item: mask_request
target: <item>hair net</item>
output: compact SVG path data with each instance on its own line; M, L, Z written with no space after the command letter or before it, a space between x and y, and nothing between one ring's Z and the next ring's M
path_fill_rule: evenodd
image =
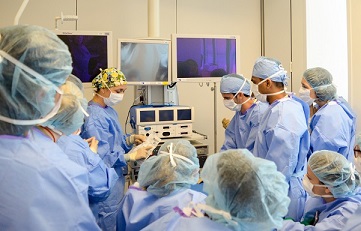
M303 75L305 79L310 85L314 90L318 99L322 101L326 101L334 99L336 97L337 91L336 87L332 84L333 78L330 72L323 68L319 67L314 67L316 68L311 68L306 70Z
M251 86L249 81L241 75L235 74L229 74L222 77L220 85L220 92L223 93L237 93L240 89L242 87L241 92L249 96L251 95Z
M96 89L97 90L104 88L109 88L121 85L126 84L126 78L123 73L115 68L108 68L104 70L100 69L101 71L101 73L96 76L92 81L92 87Z
M71 72L72 68L72 62L71 55L68 48L56 34L42 27L30 25L19 25L2 28L0 28L0 110L0 114L5 117L18 120L32 120L41 118L48 114L54 107L57 87L64 83ZM19 135L23 134L28 130L30 126L16 125L0 121L0 128L1 134L10 134Z
M322 150L313 153L310 157L308 164L313 172L321 182L330 187L331 192L335 198L346 197L355 194L355 190L360 183L360 178L359 174L355 169L353 165L342 155L336 152L327 150Z
M276 82L282 82L286 87L287 85L287 80L288 78L287 73L284 69L280 61L279 61L275 59L262 56L261 57L257 59L254 65L253 69L252 76L257 77L263 79L265 79L271 76L276 75L270 79L273 81Z
M277 167L273 162L263 159L255 157L246 149L229 150L209 156L206 161L201 173L201 177L204 182L204 191L209 194L205 202L209 205L217 209L229 212L233 220L237 222L236 230L271 230L282 226L283 218L287 213L290 200L288 197L288 185L283 174L277 171ZM218 222L226 222L223 220L218 220Z
M46 122L41 125L60 131L66 135L69 135L78 130L82 125L84 121L84 113L86 113L87 101L84 97L82 92L78 85L82 83L76 80L76 76L71 76L61 88L63 92L62 102L58 113Z
M180 139L182 140L166 141L160 148L157 156L151 157L143 162L140 168L138 176L138 181L141 187L146 187L147 191L159 197L165 196L176 190L184 188L190 188L190 185L196 184L199 178L199 161L197 157L197 153L195 148L188 140ZM170 153L180 155L178 157L170 154Z

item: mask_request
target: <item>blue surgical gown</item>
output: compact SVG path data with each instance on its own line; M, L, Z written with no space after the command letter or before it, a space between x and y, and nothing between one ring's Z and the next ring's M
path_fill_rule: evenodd
M350 162L354 162L354 155L353 150L355 143L356 117L354 113L346 101L341 96L339 98L329 102L319 109L313 116L310 123L311 141L310 150L308 156L309 156L314 152L320 150L329 150L337 152L346 157Z
M251 106L243 115L240 111L236 112L234 116L226 129L225 134L225 140L223 145L220 150L223 151L230 149L236 149L245 148L252 152L253 152L254 145L260 122L264 111L268 108L269 104L260 102L258 101Z
M229 228L223 224L212 220L207 217L197 218L199 217L185 217L181 215L177 212L171 212L141 230L144 231L152 231L156 230L169 231L194 231L192 230L199 231L204 231L202 230L211 231L229 231L233 230Z
M361 195L350 196L352 197L342 198L336 198L336 200L332 202L326 203L318 206L305 213L304 220L312 220L317 210L319 213L319 219L315 226L309 225L304 225L298 222L294 222L289 220L285 221L283 226L281 230L315 230L320 230L324 231L329 230L329 231L340 230L348 230L343 228L347 221L356 211L360 207L361 201ZM357 218L360 220L360 217Z
M140 230L155 221L167 214L173 211L173 207L177 206L182 208L187 206L189 202L200 203L204 202L206 195L202 193L189 189L185 189L178 191L173 192L167 196L159 198L152 194L137 187L131 186L128 190L124 197L122 201L121 208L118 215L117 220L117 230L130 230L128 231L136 230Z
M118 178L118 176L114 169L107 167L99 156L99 155L94 153L89 147L88 143L79 136L77 135L71 135L67 136L63 135L58 139L57 143L59 146L69 158L76 163L84 167L88 170L89 183L88 196L91 203L104 200L110 193L110 188L113 187Z
M98 223L102 230L116 230L116 216L120 207L120 203L124 194L125 174L127 174L127 165L123 155L133 147L127 145L126 140L127 135L124 134L119 121L117 112L111 107L107 106L104 108L91 100L88 105L87 111L90 117L86 117L84 125L83 125L81 134L82 138L89 138L93 136L99 141L98 146L98 153L99 155L107 166L115 169L119 177L115 184L111 189L110 194L105 201L103 201L96 203L90 203L90 206L94 214L99 214L96 218Z
M66 165L70 168L78 169L78 176L86 172L83 167L78 168L77 164L66 158L59 158L57 162L49 159L49 156L58 155L61 157L66 154L58 152L59 149L56 144L49 140L42 142L35 142L31 134L26 137L22 137L3 135L0 136L0 145L2 149L0 157L0 224L1 230L26 230L30 231L49 230L55 231L72 230L100 230L89 208L88 204L74 180L63 167ZM44 142L49 142L45 146Z
M258 157L274 161L278 170L284 174L289 185L289 190L288 195L291 200L287 216L299 222L303 214L304 205L306 198L306 193L302 185L302 178L305 173L306 159L310 143L310 138L307 126L307 115L302 104L301 104L291 96L283 98L272 103L263 115L261 124L259 126L259 131L257 135L253 154Z

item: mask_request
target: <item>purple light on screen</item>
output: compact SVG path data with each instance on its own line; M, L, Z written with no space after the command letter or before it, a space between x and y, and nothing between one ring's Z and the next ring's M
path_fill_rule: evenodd
M224 38L177 38L177 77L180 78L205 77L221 77L226 74L232 73L236 73L236 39Z

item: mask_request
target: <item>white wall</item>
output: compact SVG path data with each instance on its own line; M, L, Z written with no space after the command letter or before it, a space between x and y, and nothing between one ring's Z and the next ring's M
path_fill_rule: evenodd
M349 71L349 87L348 85L349 93L349 101L352 107L358 116L357 123L357 133L361 132L361 102L360 104L361 96L361 90L360 92L361 80L360 76L361 70L361 34L361 1L357 0L348 0L348 33L349 37L348 41L349 47L348 45Z
M253 63L260 54L261 33L260 24L260 1L240 0L160 0L160 37L170 38L171 33L198 34L235 34L241 37L241 71L246 77L250 78ZM53 30L55 23L54 18L60 16L60 12L67 14L76 14L80 17L77 23L67 21L64 25L59 24L59 29L98 30L109 30L113 32L113 59L116 64L116 42L117 38L127 38L148 37L148 0L142 0L61 0L30 0L26 9L20 20L20 24L36 24ZM216 87L215 92L205 85L201 87L197 84L179 84L180 104L195 106L196 119L194 129L209 136L205 142L210 145L210 153L219 150L224 138L224 130L221 125L221 118L226 117L231 118L234 114L224 107L219 92L219 86ZM12 25L17 11L22 2L21 0L14 0L10 1L0 0L0 27ZM133 87L129 87L123 102L116 107L123 126L129 108L134 100ZM216 126L214 126L214 114L213 108L214 96L216 96L217 107L216 116ZM88 99L92 98L92 92L89 87L85 92ZM214 131L219 131L216 140L214 135ZM218 147L213 148L215 139Z
M307 0L306 5L307 17L306 15L307 31L307 68L316 67L322 67L328 70L332 74L334 79L333 81L337 88L338 95L343 96L347 101L348 97L348 52L347 48L348 44L347 37L347 7L346 0Z

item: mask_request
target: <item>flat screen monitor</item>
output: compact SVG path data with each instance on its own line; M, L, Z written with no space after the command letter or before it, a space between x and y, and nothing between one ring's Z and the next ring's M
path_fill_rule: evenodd
M169 85L171 82L171 44L170 40L154 39L118 39L118 67L124 74L129 85Z
M109 31L61 31L56 30L55 32L62 41L67 45L72 56L73 62L73 69L72 73L80 79L84 83L91 83L92 79L100 73L100 68L105 69L113 66L112 57L112 33Z
M192 35L172 34L172 68L173 82L215 82L219 81L223 75L240 72L240 56L239 47L240 45L239 36L233 35Z

